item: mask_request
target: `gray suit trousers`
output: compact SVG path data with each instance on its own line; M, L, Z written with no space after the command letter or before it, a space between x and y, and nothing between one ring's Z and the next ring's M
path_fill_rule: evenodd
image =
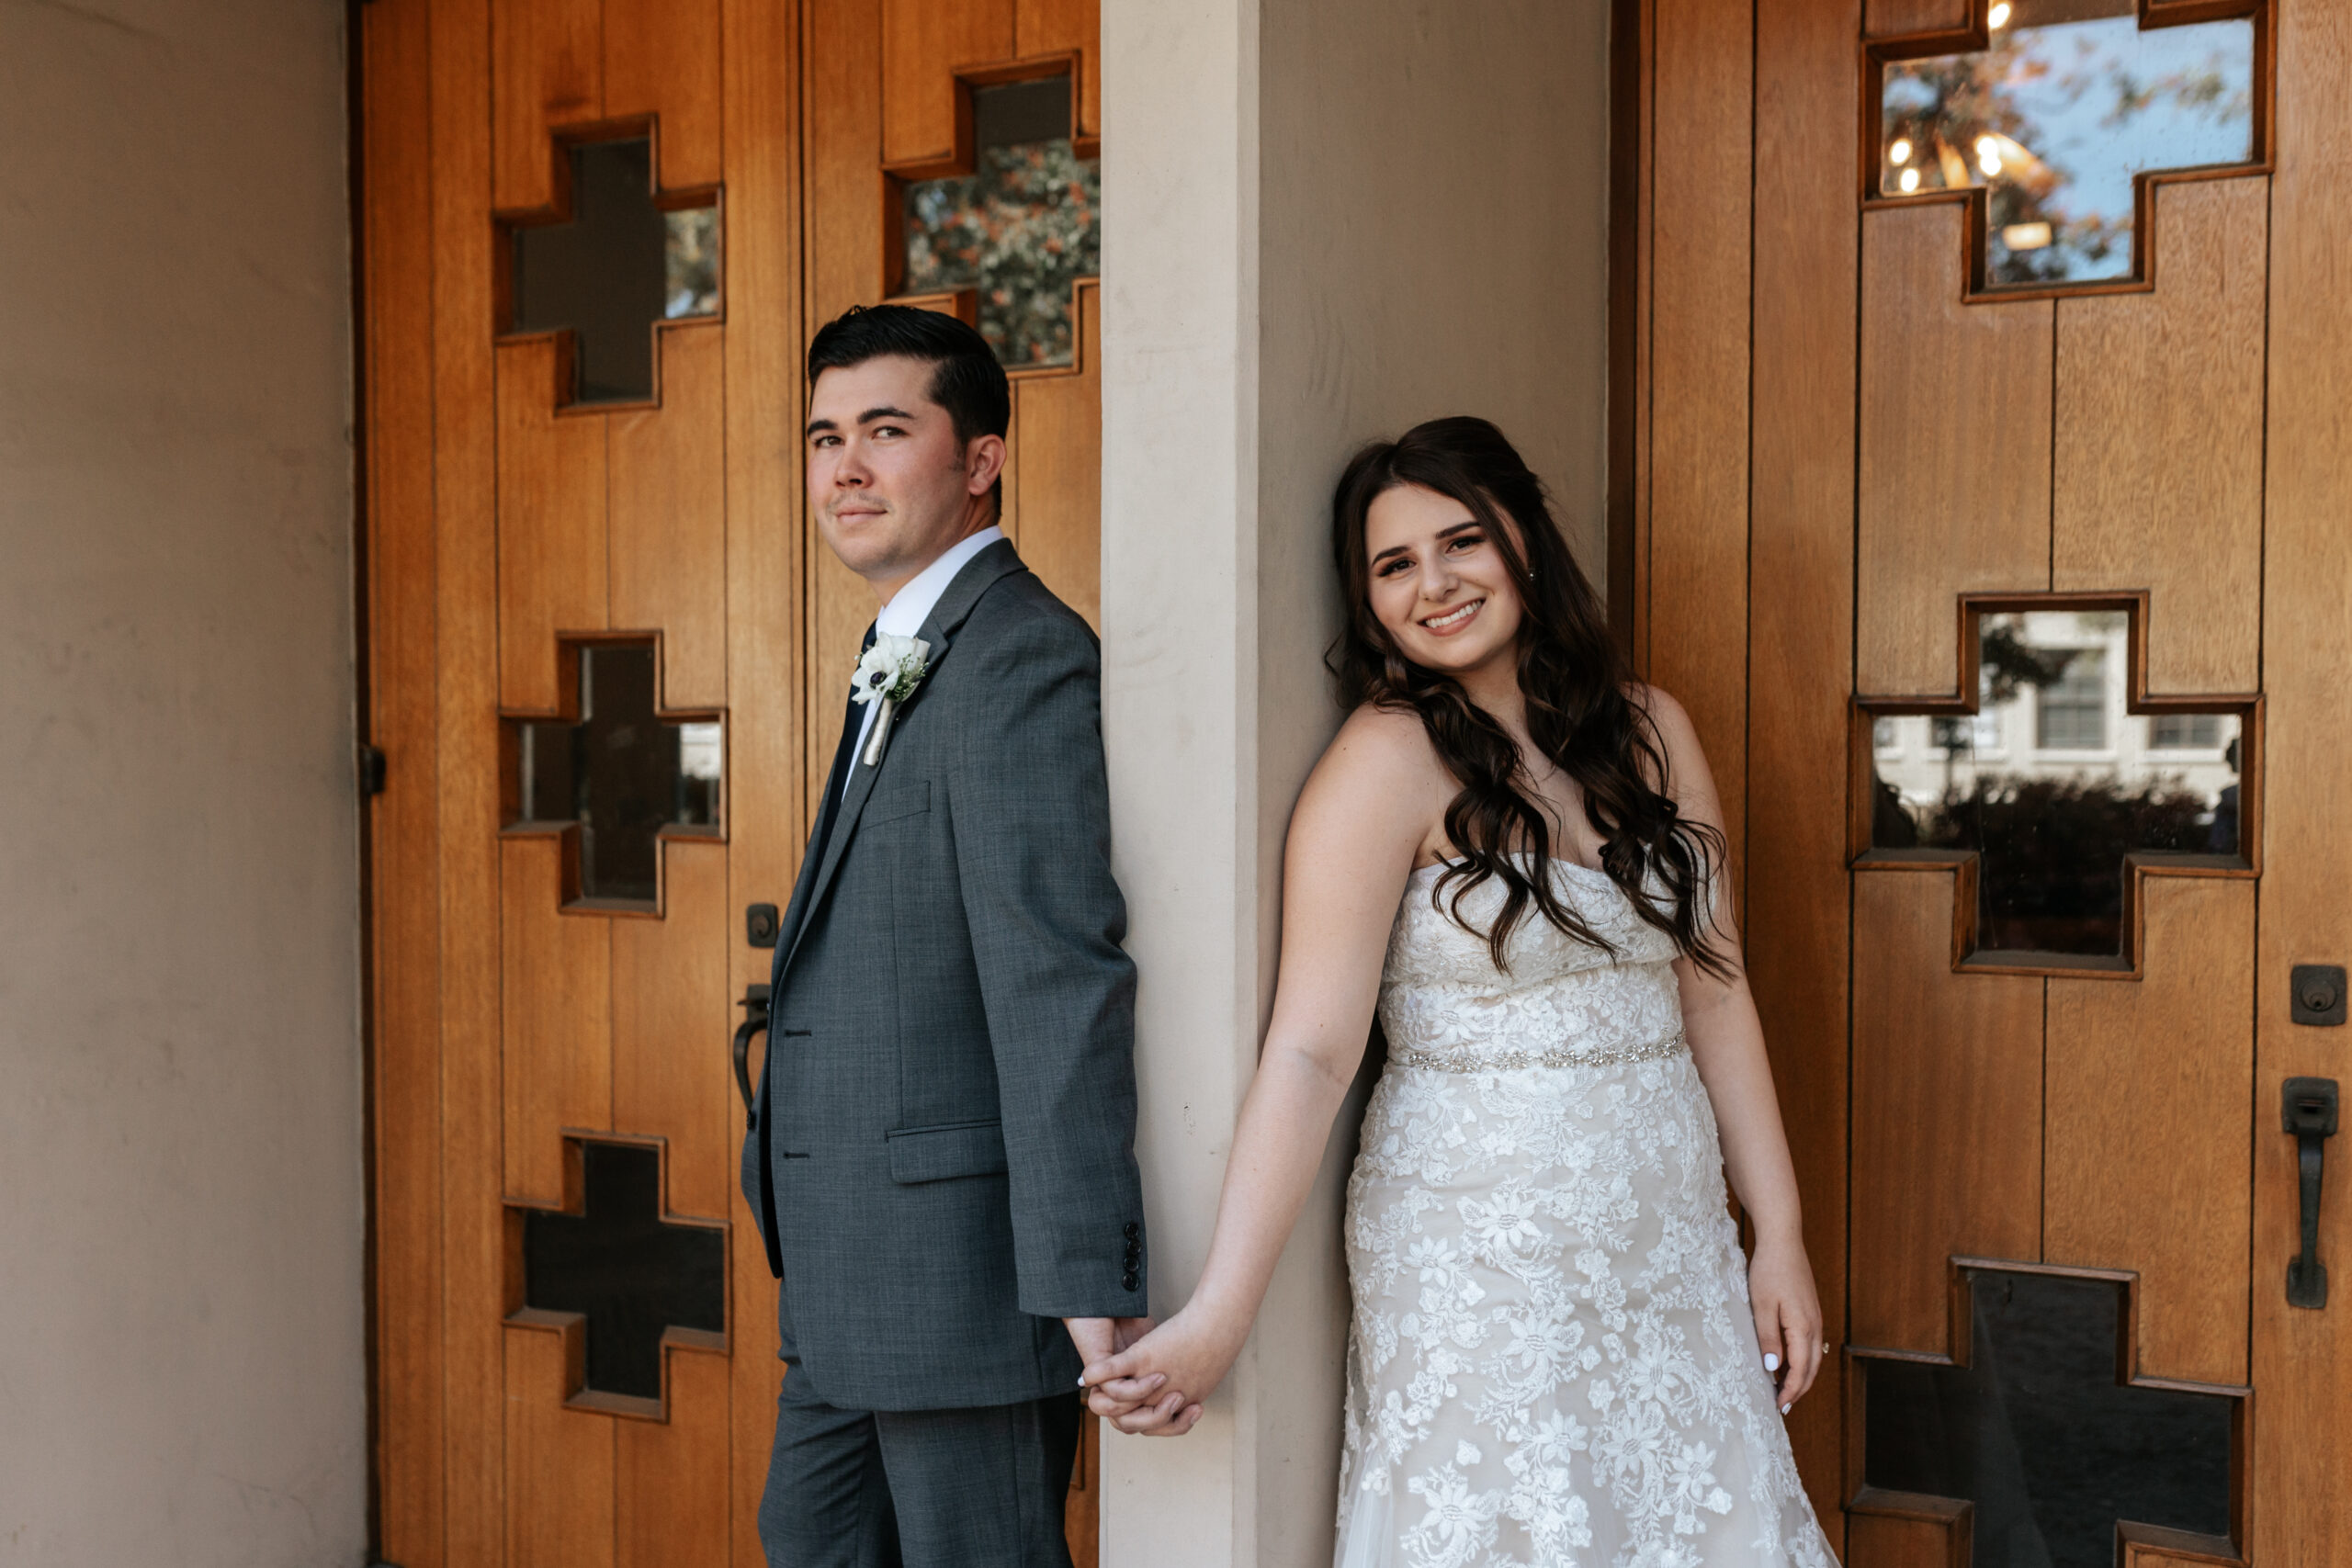
M850 1411L824 1404L796 1367L785 1378L771 1468L759 1515L761 1537L771 1568L1072 1568L1064 1535L1064 1507L1081 1429L1076 1392L1013 1404L906 1412Z

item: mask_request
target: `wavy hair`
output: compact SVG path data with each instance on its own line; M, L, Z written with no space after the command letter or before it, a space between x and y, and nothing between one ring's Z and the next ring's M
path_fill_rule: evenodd
M1466 931L1483 935L1499 969L1510 937L1532 911L1568 937L1617 955L1617 948L1554 890L1552 831L1511 736L1450 676L1409 661L1371 609L1366 520L1374 500L1396 486L1416 485L1462 503L1478 519L1520 588L1523 605L1516 667L1532 745L1580 786L1587 818L1602 838L1601 866L1642 920L1669 936L1678 951L1708 974L1728 977L1734 965L1708 939L1715 925L1709 898L1726 845L1714 827L1681 818L1669 795L1666 748L1649 714L1626 694L1631 673L1607 626L1604 609L1556 528L1542 484L1496 425L1462 415L1419 423L1396 441L1369 444L1348 463L1333 496L1332 545L1349 617L1327 658L1344 705L1415 712L1443 764L1461 784L1442 820L1455 854L1431 889L1432 901ZM1462 915L1462 899L1491 880L1504 888L1503 907L1483 934Z

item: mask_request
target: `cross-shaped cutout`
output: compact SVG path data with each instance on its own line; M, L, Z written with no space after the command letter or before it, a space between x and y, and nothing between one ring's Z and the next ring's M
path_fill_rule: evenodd
M718 314L718 265L716 190L665 194L656 189L652 140L641 133L616 140L560 143L558 197L554 212L503 217L511 234L505 282L510 334L560 333L571 355L571 374L558 400L586 405L654 401L658 389L657 331L662 322Z
M1954 956L1967 969L2101 969L2140 974L2139 905L2147 874L2252 875L2258 834L2259 697L2152 696L2146 690L2146 595L2135 595L1966 596L1961 601L1961 695L1933 698L1858 697L1853 738L1852 847L1857 869L1929 863L1958 868Z
M725 1351L726 1254L724 1226L716 1221L688 1221L663 1213L660 1145L566 1138L567 1204L561 1211L511 1205L509 1213L519 1217L519 1280L510 1280L509 1292L521 1302L508 1321L565 1334L571 1404L659 1417L663 1408L665 1352L673 1347Z
M669 713L656 705L661 679L657 640L644 638L567 643L562 649L563 706L554 719L509 716L507 777L509 834L560 833L565 840L562 902L571 907L659 910L662 840L669 836L718 836L722 821L724 727L719 715Z
M935 177L890 183L894 206L888 214L886 271L897 299L948 310L976 326L1009 372L1073 367L1080 356L1075 285L1100 275L1100 159L1077 131L1073 76L1066 66L1057 74L956 85L967 97L973 151L967 168Z
M2132 1274L1955 1258L1951 1356L1934 1359L1857 1352L1862 1420L1860 1483L1848 1507L1856 1514L1942 1520L1966 1534L1974 1568L2044 1562L2055 1568L2107 1568L2126 1559L2118 1539L2229 1561L2238 1558L2233 1485L2246 1390L2140 1378L2134 1366Z
M2196 169L2250 165L2263 157L2257 112L2264 0L2239 0L2246 15L2211 20L2213 6L2196 7L2197 21L2168 22L2162 11L2143 15L2141 0L1973 0L1970 29L1879 40L1871 46L1878 197L1896 199L1969 192L1973 286L1979 290L2046 289L2147 278L2150 178Z

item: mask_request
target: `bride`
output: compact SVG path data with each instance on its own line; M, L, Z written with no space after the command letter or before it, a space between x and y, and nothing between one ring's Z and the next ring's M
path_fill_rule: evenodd
M1332 539L1350 617L1333 658L1351 715L1305 787L1288 834L1279 995L1236 1135L1209 1258L1193 1300L1163 1326L1084 1372L1091 1406L1131 1432L1187 1431L1240 1350L1377 1015L1390 1051L1363 1125L1344 1222L1353 1301L1338 1568L1835 1564L1796 1474L1781 1417L1812 1383L1826 1350L1787 1146L1731 920L1718 801L1690 719L1670 696L1627 678L1593 592L1555 529L1539 482L1496 428L1452 417L1360 452L1336 491ZM1743 1258L1724 1190L1725 1170L1755 1228L1755 1257Z

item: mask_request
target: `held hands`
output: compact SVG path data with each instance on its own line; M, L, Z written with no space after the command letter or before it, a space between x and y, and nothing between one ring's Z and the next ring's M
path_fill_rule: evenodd
M1230 1369L1249 1329L1246 1320L1238 1328L1216 1322L1213 1314L1196 1304L1189 1305L1165 1324L1112 1355L1091 1360L1080 1381L1088 1390L1088 1407L1125 1433L1178 1437L1190 1431L1203 1415L1203 1403Z
M1784 1415L1810 1389L1818 1375L1826 1349L1823 1336L1823 1319L1808 1259L1800 1240L1758 1241L1749 1269L1749 1294L1765 1369L1775 1377Z

